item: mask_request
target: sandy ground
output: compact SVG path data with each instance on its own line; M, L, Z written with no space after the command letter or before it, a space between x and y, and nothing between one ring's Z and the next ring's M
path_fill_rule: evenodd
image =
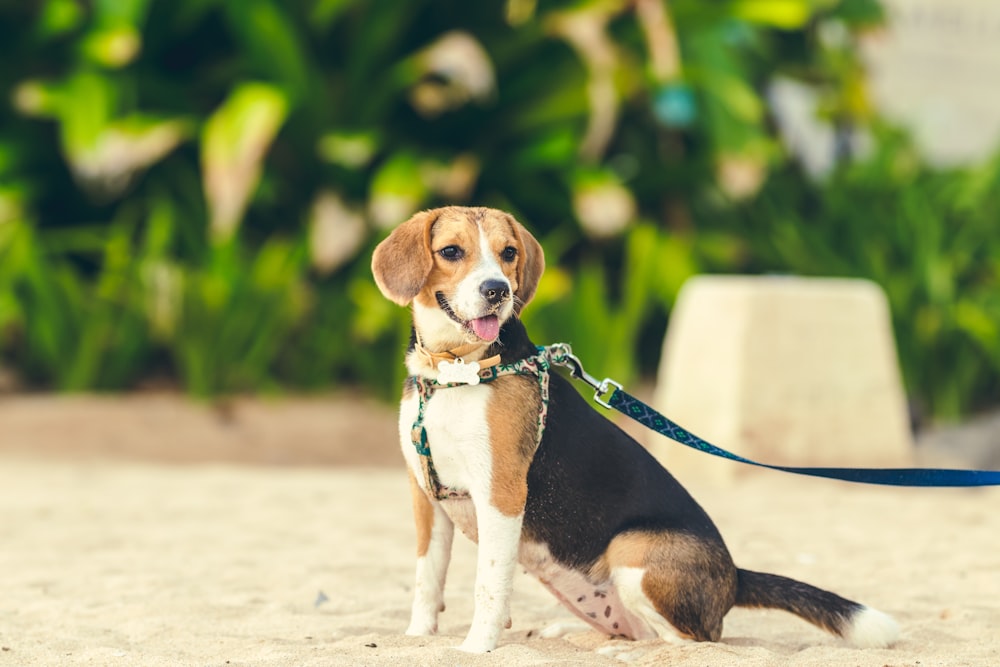
M0 401L0 665L459 665L618 664L623 659L638 665L852 665L863 666L1000 665L1000 491L879 489L761 472L723 489L688 485L718 523L739 565L805 579L894 614L904 630L901 642L888 650L855 650L787 614L736 609L728 617L722 643L675 646L654 642L623 642L580 627L557 639L538 636L547 625L572 619L536 581L519 575L512 604L514 624L493 654L472 657L456 651L471 618L475 547L458 536L439 637L404 637L412 588L413 536L405 472L384 456L394 445L373 442L364 434L391 432L391 409L350 407L351 422L364 424L349 447L329 445L342 465L295 465L332 456L320 446L297 442L273 465L258 465L275 446L262 432L279 440L287 410L308 422L313 409L344 417L320 398L309 408L248 404L222 419L207 416L204 429L193 428L187 411L161 422L163 404L144 416L142 402L126 403L128 418L90 406L104 430L100 437L85 429L61 436L39 403L22 403L13 413L7 398ZM134 420L185 435L187 456L151 452L149 443L128 445L129 438L164 438L162 433L138 435L127 430ZM251 417L239 417L243 408L257 415L255 455L227 450ZM237 431L229 445L211 440L219 430ZM82 453L65 442L92 442ZM382 465L371 465L358 452L369 452ZM132 436L116 436L115 420ZM298 438L319 437L299 430Z

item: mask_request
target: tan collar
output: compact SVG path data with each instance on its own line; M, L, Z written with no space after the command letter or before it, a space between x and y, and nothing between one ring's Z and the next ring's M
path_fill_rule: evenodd
M452 362L458 359L464 360L464 356L480 350L484 348L483 344L471 343L443 352L432 352L423 347L420 343L418 339L415 343L415 351L420 358L424 360L433 368L437 368L437 364L443 361L448 362ZM498 354L491 357L477 361L481 370L493 367L499 364L502 356Z

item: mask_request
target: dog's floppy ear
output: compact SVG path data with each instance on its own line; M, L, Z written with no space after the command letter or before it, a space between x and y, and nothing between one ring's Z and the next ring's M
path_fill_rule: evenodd
M400 305L408 305L421 290L433 266L433 261L430 246L430 228L440 213L439 209L419 212L399 226L375 248L372 259L372 271L376 284L385 297Z
M521 245L522 251L519 255L517 269L517 281L518 285L515 291L515 311L518 315L523 308L534 296L541 276L545 267L544 252L538 241L518 222L511 217L510 220Z

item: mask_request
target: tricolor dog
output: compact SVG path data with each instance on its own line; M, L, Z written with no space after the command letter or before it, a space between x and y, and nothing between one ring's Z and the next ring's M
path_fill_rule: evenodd
M878 647L890 644L898 635L895 621L879 611L789 578L737 568L713 522L682 486L639 444L591 408L564 377L548 370L517 315L533 297L545 264L541 246L510 214L487 208L446 207L418 213L393 231L375 250L371 269L383 295L400 305L412 305L413 331L405 362L410 375L404 389L399 419L401 446L409 468L417 538L415 595L407 635L435 634L455 525L478 545L474 616L461 649L471 652L491 651L510 622L509 599L517 563L537 577L569 610L601 632L622 638L661 638L671 642L719 640L725 615L734 606L784 609L858 646Z

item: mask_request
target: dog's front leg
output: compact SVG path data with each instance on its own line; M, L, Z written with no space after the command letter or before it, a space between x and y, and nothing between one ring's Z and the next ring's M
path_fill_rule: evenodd
M503 513L487 501L474 498L477 516L478 549L474 615L468 635L459 648L466 652L481 653L493 650L497 645L500 634L505 627L510 627L510 607L509 603L517 560L523 517L523 505L521 512L512 516Z
M410 623L406 635L430 635L437 632L437 620L439 612L444 610L443 593L451 552L454 528L452 521L437 502L432 502L417 482L411 470L410 475L411 492L417 537L417 555L415 585Z

